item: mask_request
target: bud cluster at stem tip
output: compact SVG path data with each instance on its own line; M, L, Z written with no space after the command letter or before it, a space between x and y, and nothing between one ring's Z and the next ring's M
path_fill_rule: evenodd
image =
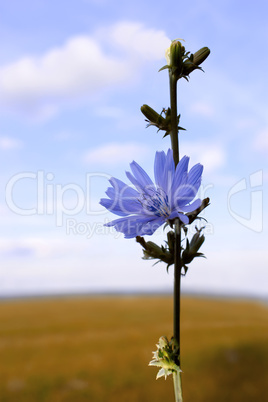
M167 65L161 68L160 71L167 68L169 69L171 73L175 78L177 80L181 78L188 80L189 74L193 71L197 69L203 70L200 66L210 54L210 51L208 47L203 47L193 54L189 52L186 52L185 48L179 40L174 40L166 51Z

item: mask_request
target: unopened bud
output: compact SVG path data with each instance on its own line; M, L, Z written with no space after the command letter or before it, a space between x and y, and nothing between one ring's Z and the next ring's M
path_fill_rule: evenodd
M194 52L193 59L193 63L198 66L205 61L207 57L208 57L210 53L210 49L207 47L203 47L195 53Z
M169 50L169 54L167 58L168 59L169 57L169 66L177 70L177 73L181 71L183 63L183 57L185 52L185 48L181 43L181 42L177 40L173 40L171 44Z
M169 107L167 110L163 109L160 115L159 113L158 113L153 109L149 106L145 104L145 105L141 106L141 111L144 115L146 117L146 121L149 123L146 127L153 126L157 127L159 131L160 130L166 131L167 136L170 132L170 118ZM163 111L165 113L165 117L162 116Z
M204 47L202 48L190 56L189 58L184 61L183 69L183 73L186 77L187 76L193 71L197 69L201 69L200 64L202 64L210 54L210 50L208 47Z
M145 105L141 106L141 111L150 123L157 124L165 124L165 118L163 117L148 105L144 104Z
M174 256L167 247L159 246L153 242L150 241L146 242L143 237L137 235L136 240L136 241L142 245L143 249L143 259L147 260L150 259L157 259L157 260L165 262L167 264L167 268L174 263Z

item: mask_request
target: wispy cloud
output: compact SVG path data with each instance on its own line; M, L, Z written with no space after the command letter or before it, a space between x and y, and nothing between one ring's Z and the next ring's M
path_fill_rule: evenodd
M39 57L26 57L16 62L0 68L0 78L1 98L16 103L20 103L24 101L31 103L48 97L57 98L82 94L95 91L96 89L121 80L126 76L126 69L123 62L114 58L106 56L96 41L92 38L88 36L77 36L68 40L63 46L49 50L43 55Z
M146 146L141 144L135 143L127 143L123 144L117 143L111 143L89 150L85 155L84 159L87 164L97 164L106 165L129 164L132 160L136 158L140 159L145 156L149 152Z
M204 165L206 173L214 172L218 169L225 165L226 157L226 151L222 145L205 143L205 142L200 143L194 142L196 143L184 143L182 146L183 153L185 153L191 156L192 163L196 163L198 162Z
M169 41L163 31L153 30L132 22L122 22L101 30L92 35L84 35L71 37L64 44L47 50L44 54L37 56L26 56L12 63L0 67L0 103L6 107L24 112L34 111L46 117L50 117L51 111L55 112L55 106L74 99L91 96L97 92L112 85L124 84L129 77L135 78L140 73L143 62L162 58Z
M138 63L145 60L158 60L164 57L164 50L170 45L170 41L167 37L164 31L160 30L145 28L142 24L125 21L114 25L112 29L105 29L101 31L103 36L107 37L110 43L121 50L123 50L134 59Z
M0 137L0 150L6 151L9 150L19 148L22 146L22 142L16 139L7 136L4 136Z

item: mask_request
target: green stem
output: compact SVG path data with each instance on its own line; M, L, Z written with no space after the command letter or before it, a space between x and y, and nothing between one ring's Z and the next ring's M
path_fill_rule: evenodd
M180 367L180 309L181 277L181 271L182 267L181 258L181 228L180 221L178 218L175 220L175 224L174 265L174 337L177 342L178 346L178 353L179 353L176 364ZM170 97L171 119L171 144L173 152L173 156L175 165L176 167L179 162L179 145L178 132L177 109L177 80L172 73L171 68L169 72L170 80Z
M174 242L175 240L174 255L174 337L177 342L179 352L178 361L175 363L180 367L180 303L181 299L180 295L181 291L181 245L180 247L181 241L181 230L180 223L179 219L176 219L175 224L175 237Z
M177 81L175 77L173 75L171 71L169 72L170 82L170 98L171 120L171 134L170 132L171 140L171 145L173 152L173 156L175 164L176 167L179 161L179 150L178 131L177 110Z
M182 394L181 377L181 372L180 372L177 371L173 373L174 392L175 396L175 402L183 402Z

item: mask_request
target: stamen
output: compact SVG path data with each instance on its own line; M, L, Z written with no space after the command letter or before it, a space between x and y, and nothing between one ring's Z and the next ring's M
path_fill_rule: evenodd
M152 189L151 188L151 193L150 195L143 193L141 198L139 200L143 207L145 209L152 214L159 217L164 216L164 217L168 217L171 213L169 205L168 198L167 194L160 188L156 189L158 190Z

